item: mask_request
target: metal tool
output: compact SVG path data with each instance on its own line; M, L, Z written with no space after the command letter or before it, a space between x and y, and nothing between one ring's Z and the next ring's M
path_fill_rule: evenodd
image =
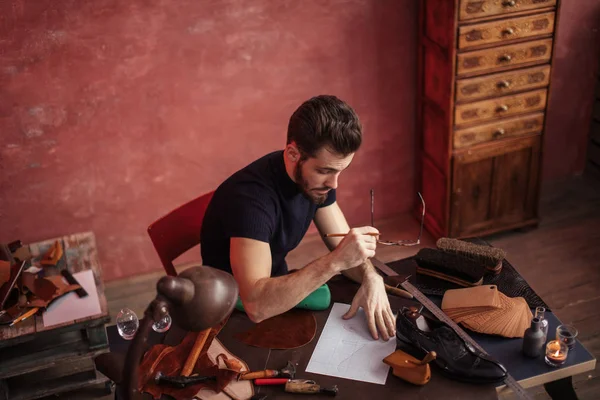
M279 370L266 369L266 370L250 372L245 372L239 375L238 380L248 380L266 378L273 378L277 377L293 379L295 377L296 369L292 363L288 361L287 366Z
M374 191L372 188L370 191L370 195L371 213L371 226L374 227Z
M155 376L155 382L159 385L167 385L179 388L184 388L188 386L208 381L216 381L216 376L202 376L198 375L186 376L166 376L159 371Z
M69 284L74 285L79 285L80 287L79 289L75 290L75 292L79 298L87 297L88 293L83 287L74 277L67 269L63 269L62 271L61 269L61 274L66 280Z
M314 394L325 394L331 396L336 396L338 392L337 386L333 386L332 388L323 388L314 381L312 380L305 380L297 379L288 381L285 385L285 391L289 393Z
M405 281L400 285L408 291L426 308L441 321L442 321L448 325L464 340L483 353L488 354L485 350L449 317L430 300L413 285L409 281ZM532 398L525 390L511 375L507 373L507 377L504 382L510 388L511 388L518 398L526 400L532 400Z
M397 276L400 275L388 266L379 260L375 258L371 258L370 260L372 264L387 276ZM391 294L410 299L412 299L413 295L407 291L401 289L397 287L392 286L385 284L385 288L387 293Z
M260 394L258 393L256 394L249 399L251 400L265 400L268 396L264 394Z

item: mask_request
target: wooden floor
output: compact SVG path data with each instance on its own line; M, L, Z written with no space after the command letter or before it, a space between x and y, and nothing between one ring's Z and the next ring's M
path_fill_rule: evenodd
M600 354L600 182L589 178L577 177L564 182L550 184L543 187L540 208L541 223L539 227L528 232L511 232L485 237L490 243L507 251L507 257L563 322L574 324L579 330L579 337L584 345L598 358ZM141 316L145 307L155 295L155 283L162 273L157 273L106 283L106 294L113 319L121 308L129 307ZM384 221L376 221L377 228L391 239L414 239L418 231L418 222L408 214ZM313 259L328 252L319 237L313 234L306 237L297 249L288 255L288 263L291 268L301 267ZM600 379L597 371L574 378L575 387L580 399L599 399ZM378 258L385 262L413 255L419 248L384 247L378 250ZM534 388L530 391L539 399L549 398L541 388ZM429 247L434 246L434 240L428 235L424 236L422 246Z

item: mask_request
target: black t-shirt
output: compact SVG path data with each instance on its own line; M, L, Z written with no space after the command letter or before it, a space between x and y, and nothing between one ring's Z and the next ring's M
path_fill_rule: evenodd
M249 238L269 243L272 260L271 276L285 275L288 271L285 258L290 251L297 247L307 231L315 215L317 208L333 204L336 199L335 189L330 190L326 201L320 205L315 204L305 196L287 174L283 157L283 151L276 151L257 160L232 175L217 188L205 215L201 231L201 254L203 264L231 273L230 254L230 237Z

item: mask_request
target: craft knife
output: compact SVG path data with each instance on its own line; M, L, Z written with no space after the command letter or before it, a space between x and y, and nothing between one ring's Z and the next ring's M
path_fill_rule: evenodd
M80 287L81 288L75 290L75 292L79 298L87 297L88 293L83 287L76 279L67 269L63 269L62 271L61 269L61 274L69 284L74 285L79 285Z

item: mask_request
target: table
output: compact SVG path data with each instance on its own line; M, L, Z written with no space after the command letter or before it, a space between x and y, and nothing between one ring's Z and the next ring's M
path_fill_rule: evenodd
M238 311L234 312L218 337L228 350L245 361L251 370L261 370L267 368L277 369L285 366L288 360L297 364L297 378L312 379L325 387L337 385L339 389L338 398L388 398L401 397L405 399L435 398L452 399L495 399L504 386L466 384L445 378L432 367L432 380L426 386L415 386L407 383L394 376L390 370L385 386L304 372L329 314L329 310L319 312L315 312L318 328L314 339L302 348L287 350L268 350L251 347L239 342L233 337L235 333L249 329L253 324L246 315ZM528 387L535 386L591 370L595 367L595 359L579 342L574 353L576 357L570 356L566 365L557 369L546 366L542 357L534 360L526 358L520 354L521 339L510 339L472 334L474 338L491 354L500 360L523 386ZM335 277L328 283L332 294L332 302L350 303L359 286L342 277ZM114 325L108 328L111 351L124 354L130 344L119 336ZM286 394L281 387L257 387L257 393L266 394L271 398L284 399L297 399L298 395ZM390 296L391 305L394 310L416 304L410 300ZM553 314L548 313L551 333L559 322ZM152 332L149 343L158 343L165 337ZM403 266L394 266L400 273L412 268L408 262ZM326 396L312 396L311 398L329 398ZM431 298L439 303L442 298Z
M101 307L100 314L49 327L44 327L42 315L37 315L11 327L4 325L0 326L0 399L28 400L91 386L110 384L106 377L97 373L93 361L94 356L110 351L105 326L110 320L102 277L102 272L98 259L95 238L93 232L84 232L29 244L23 250L35 259L41 257L56 240L62 241L64 253L56 268L52 267L45 272L49 275L58 274L60 268L66 268L72 273L92 269Z
M337 398L343 399L350 398L364 399L369 397L378 399L391 398L400 393L403 399L434 398L455 399L497 399L496 392L493 385L472 385L453 381L433 372L431 381L427 385L419 387L407 383L389 373L386 385L379 385L304 372L329 314L329 310L314 312L317 320L317 332L314 339L304 347L287 350L270 350L257 348L245 345L233 337L235 333L252 328L253 324L245 314L235 310L229 320L217 337L228 350L245 361L251 370L261 370L267 368L278 369L286 365L288 360L297 365L297 378L312 379L326 388L337 384L339 391ZM336 302L349 303L359 286L342 277L337 277L328 282L332 295L332 300ZM119 336L114 325L107 328L112 352L125 353L130 343ZM285 393L282 386L274 387L263 386L256 389L257 393L267 394L269 399L298 399L298 395ZM415 302L391 296L394 309L403 305L411 305ZM152 332L149 341L157 344L164 336ZM323 395L312 395L310 399L331 398Z
M489 353L502 363L513 377L525 388L545 385L546 390L552 398L564 400L574 398L571 377L595 369L596 359L578 340L574 349L570 350L567 362L561 368L554 368L545 364L543 357L533 359L525 357L522 353L522 338L510 339L467 331L471 337ZM397 273L415 276L416 272L416 264L410 259L405 259L394 263L390 265ZM545 317L549 322L548 341L553 340L557 326L563 323L551 312L546 310ZM496 388L499 394L511 391L503 384L499 384ZM438 296L427 296L440 307L442 298Z

